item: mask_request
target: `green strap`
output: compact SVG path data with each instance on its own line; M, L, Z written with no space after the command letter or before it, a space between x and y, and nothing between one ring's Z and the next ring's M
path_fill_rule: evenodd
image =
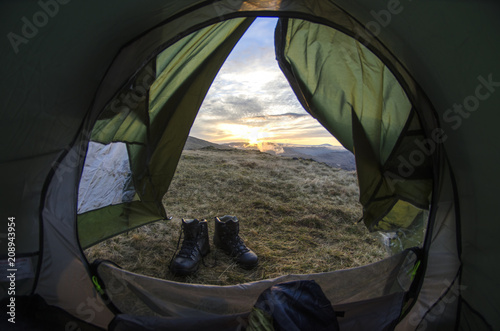
M421 262L419 261L417 261L413 267L408 273L410 274L411 278L412 282L413 281L416 275L416 274Z
M102 295L104 295L104 291L100 285L98 281L98 278L96 276L92 276L92 281L97 291Z

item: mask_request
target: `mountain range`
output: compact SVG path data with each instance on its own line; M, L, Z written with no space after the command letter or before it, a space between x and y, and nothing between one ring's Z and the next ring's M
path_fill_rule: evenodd
M189 136L183 149L189 150L193 150L205 148L228 149L233 148L241 149L256 150L277 156L306 159L311 159L317 162L324 163L332 167L351 171L356 169L354 155L342 146L333 146L328 144L316 145L307 145L287 144L267 142L261 143L257 145L250 145L246 143L239 142L219 144Z

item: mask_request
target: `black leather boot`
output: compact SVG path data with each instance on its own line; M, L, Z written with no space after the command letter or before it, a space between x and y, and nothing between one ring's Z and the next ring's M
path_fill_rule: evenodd
M208 224L206 220L196 220L198 219L186 220L182 219L181 232L183 230L184 238L179 252L170 264L170 270L174 275L185 276L189 275L197 271L202 258L210 252L208 232Z
M239 224L238 219L234 216L229 216L228 215L221 217L215 217L215 229L213 241L214 245L219 248L232 257L242 268L249 269L256 267L258 263L258 258L256 254L246 246L243 241L239 236Z

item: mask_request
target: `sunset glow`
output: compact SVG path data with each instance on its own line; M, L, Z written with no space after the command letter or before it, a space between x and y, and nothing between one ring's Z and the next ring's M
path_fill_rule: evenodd
M262 128L258 127L253 127L245 125L239 124L232 124L222 123L218 125L218 129L222 132L225 137L223 141L219 142L245 142L251 145L256 145L260 142L264 141L268 138L271 138L271 135Z

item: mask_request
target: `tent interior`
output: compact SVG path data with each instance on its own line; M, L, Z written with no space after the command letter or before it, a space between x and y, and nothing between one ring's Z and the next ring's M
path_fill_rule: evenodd
M252 307L261 293L273 285L293 281L315 280L337 313L340 330L433 329L487 329L500 326L498 306L489 292L497 266L486 266L492 252L491 232L471 225L494 215L479 196L469 199L468 189L485 180L481 175L495 162L471 165L480 128L490 125L483 121L484 113L469 113L461 119L446 111L455 100L464 100L464 108L495 107L495 81L493 61L478 61L477 50L486 47L482 56L488 59L493 52L478 41L492 37L483 24L499 6L490 2L461 2L449 9L445 0L430 4L357 1L316 2L246 1L171 2L149 1L139 8L135 2L101 4L52 2L50 6L33 2L29 8L17 3L2 4L12 14L0 23L7 47L1 53L9 83L3 82L4 103L1 123L11 145L1 165L3 173L21 174L5 178L5 187L12 193L1 202L9 222L4 234L16 230L16 296L36 296L59 311L51 322L39 305L35 319L84 329L143 330L166 328L229 330L247 328ZM211 84L233 48L257 16L279 17L275 32L276 61L303 108L355 155L363 222L369 230L386 232L416 227L422 243L406 242L399 252L383 260L357 268L310 274L290 275L230 286L198 285L153 278L127 271L108 261L87 261L83 250L116 235L168 217L168 207L162 204L194 121ZM79 205L78 195L95 196L101 189L80 183L95 152L91 144L114 148L108 156L124 165L119 185L99 184L115 189L90 205ZM36 25L40 11L50 24L40 25L32 38L14 39L10 33L30 8ZM477 37L476 51L468 49L455 58L441 58L441 53L471 40L451 27ZM9 278L0 280L2 303L12 300ZM19 298L18 328L29 325ZM2 264L7 265L9 256L8 241L2 241ZM470 13L472 6L471 26L461 27L459 18ZM90 23L85 20L93 11L93 4L100 8ZM429 39L429 26L443 35ZM461 79L453 72L456 66L463 68ZM486 198L490 187L486 185L480 194ZM422 16L430 23L423 27ZM82 28L92 26L89 34ZM472 89L476 96L467 98Z
M112 235L140 225L148 220L135 210L132 204L144 202L145 192L136 192L135 187L145 187L132 169L148 169L147 162L140 159L135 149L147 144L147 132L153 136L152 128L145 125L148 121L140 118L149 106L149 118L161 116L159 112L170 110L170 106L157 106L157 99L170 100L164 96L168 91L180 90L175 84L191 70L193 62L203 65L204 59L211 56L210 50L216 51L220 44L217 39L222 33L225 38L244 22L254 20L246 18L229 20L204 28L181 39L157 55L155 64L148 66L112 100L97 121L90 138L93 143L100 143L94 150L88 150L78 193L91 198L79 205L79 228L80 242L86 247ZM335 112L328 111L328 115L319 115L329 130L335 132L351 150L360 149L368 142L359 143L360 136L350 129L352 120L351 109L356 104L360 105L359 117L365 119L377 148L376 158L386 165L395 146L408 144L398 135L402 131L410 131L413 141L422 134L418 121L402 88L383 63L359 42L344 34L327 27L304 21L293 21L296 27L290 27L289 35L295 34L294 29L308 30L308 38L321 40L307 56L323 63L323 69L312 79L328 87L316 92L314 97L325 105L338 104ZM338 304L345 301L339 297L338 288L346 285L335 283L332 279L336 273L329 272L328 276L320 274L281 277L277 280L267 280L261 284L243 285L245 295L235 294L231 291L224 292L216 287L212 288L215 293L209 295L211 304L206 304L206 294L198 295L206 287L193 285L186 287L181 303L169 296L161 296L161 305L141 302L136 295L123 291L123 286L117 286L120 290L113 293L113 301L120 311L126 311L130 314L191 317L200 315L199 306L204 307L201 312L213 314L243 314L269 284L291 279L326 279L321 284L322 289L328 288L327 297ZM420 250L428 213L422 208L415 208L407 202L413 199L409 197L389 203L391 211L383 211L384 217L377 220L364 219L373 230L397 231L411 228L417 238L417 245L406 236L397 239L402 242L399 251L409 248L415 250L400 254L396 266L390 268L391 271L381 272L378 264L373 272L385 278L399 268L397 279L385 286L384 295L403 288L408 292L411 270L417 264L415 251ZM154 154L146 159L161 160L164 164L154 167L169 175L160 177L141 175L156 186L152 191L159 191L161 195L172 179L175 168L169 168L168 159L173 158L174 167L179 160L179 148L185 141L203 99L204 93L194 106L182 106L182 115L187 117L185 127L181 129L177 121L175 130L164 130L170 135L164 148L173 148L171 139L180 139L174 154L165 152L161 157ZM366 287L366 276L362 276L358 285L351 284L345 291L350 301L355 296L367 300L375 298L373 292L375 285ZM98 168L107 173L101 156L92 157L91 151L97 155L104 155L111 160L109 168L117 170L107 176L117 184L96 175ZM104 284L115 283L117 275L108 272L106 267L114 267L105 263L97 269ZM430 185L424 191L424 204L413 203L418 206L429 205ZM146 282L136 288L147 289L152 286L148 277L136 276ZM315 106L313 113L320 114L331 106ZM308 63L308 67L302 69L309 75L318 65ZM116 215L112 220L121 226L115 230L106 214ZM151 297L157 295L146 289L142 297ZM83 178L94 179L99 177L95 187ZM177 283L166 282L162 286L178 287ZM152 68L156 68L156 79L148 78L153 72ZM292 22L288 20L277 23L281 27ZM361 296L362 288L367 288L369 293ZM356 323L362 324L360 315L356 315ZM313 101L304 100L303 105L311 105ZM169 211L169 205L157 209ZM172 67L162 64L165 58ZM125 103L124 100L135 100L135 103ZM278 38L284 32L277 29ZM377 192L380 197L390 194ZM165 288L164 293L171 293L171 289ZM340 92L332 97L332 90ZM144 96L149 89L149 100ZM432 178L428 176L425 180L430 183ZM194 115L186 114L189 108ZM238 41L243 33L238 31ZM339 282L346 282L343 275ZM421 229L416 235L414 228ZM339 61L339 56L344 56L343 61ZM374 311L368 309L370 317ZM386 307L377 302L378 307ZM366 200L377 199L373 196ZM246 22L245 30L250 26ZM411 147L403 148L411 151Z

